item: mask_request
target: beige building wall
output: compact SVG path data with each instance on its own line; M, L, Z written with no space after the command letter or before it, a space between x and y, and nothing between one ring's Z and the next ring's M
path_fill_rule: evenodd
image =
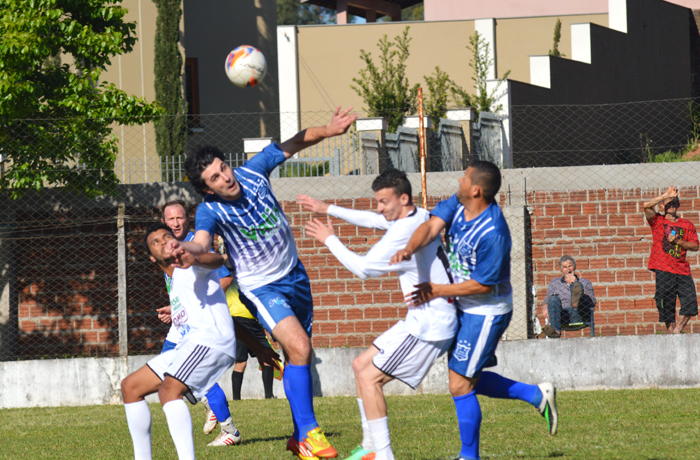
M359 70L366 67L360 57L361 48L371 53L376 63L379 56L378 41L386 34L390 40L402 33L407 24L398 23L374 23L358 25L303 26L298 28L299 88L300 96L300 110L302 114L302 127L327 122L331 111L337 106L352 106L363 115L365 108L362 99L351 87L353 78L359 78ZM449 21L438 23L410 23L409 36L413 39L410 43L410 56L407 62L407 77L411 84L419 83L425 88L424 76L432 74L437 65L459 84L465 87L471 86L472 70L469 66L468 38L474 33L474 21Z
M564 54L570 59L572 55L571 46L571 24L584 23L591 23L598 24L604 27L608 27L608 14L556 16L524 18L497 19L496 24L497 73L500 79L506 71L511 70L510 79L525 82L530 82L530 55L546 55L552 49L554 30L557 19L561 20L562 24L559 51Z

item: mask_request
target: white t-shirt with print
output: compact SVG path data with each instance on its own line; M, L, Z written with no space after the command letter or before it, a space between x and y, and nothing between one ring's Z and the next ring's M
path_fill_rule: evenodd
M235 358L235 338L233 322L228 307L225 294L222 290L216 270L209 270L195 266L186 269L174 268L169 294L170 298L172 322L181 338L178 348L182 342L189 341L216 349L230 356Z

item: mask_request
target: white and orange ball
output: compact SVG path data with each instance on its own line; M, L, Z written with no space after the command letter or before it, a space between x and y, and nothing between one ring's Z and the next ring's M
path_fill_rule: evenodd
M226 59L225 68L226 73L231 82L240 87L255 86L261 82L265 75L267 70L267 65L266 60L262 52L253 46L246 45L242 45L231 51Z

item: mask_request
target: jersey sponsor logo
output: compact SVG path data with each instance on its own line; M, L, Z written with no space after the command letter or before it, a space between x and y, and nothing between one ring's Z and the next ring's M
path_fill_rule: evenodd
M269 306L270 308L283 307L291 310L291 306L283 299L278 297L269 301Z
M178 296L174 297L176 298L171 299L171 317L172 321L176 328L180 329L183 324L187 322L188 318L186 310L182 304ZM184 333L180 331L183 336L186 332Z
M258 241L267 239L276 234L280 227L281 217L280 212L275 206L261 213L261 221L255 224L255 226L250 228L239 227L239 229L244 236L254 241Z
M453 353L454 358L458 361L467 361L469 357L469 354L471 350L471 344L464 340L461 340L457 342L455 349Z
M455 276L457 278L456 282L459 282L459 280L471 280L471 272L468 267L467 264L463 263L460 257L461 253L459 254L454 251L452 247L449 247L448 249L450 268L452 272Z

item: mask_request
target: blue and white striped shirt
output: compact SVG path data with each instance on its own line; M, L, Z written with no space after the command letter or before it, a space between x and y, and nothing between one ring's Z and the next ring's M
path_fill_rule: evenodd
M220 234L225 240L230 260L234 266L240 288L246 292L278 280L288 274L298 261L297 252L291 228L282 210L273 193L269 177L272 170L287 159L277 144L271 144L240 167L232 170L239 184L242 195L238 200L228 201L210 193L197 208L195 223L196 230L207 230L211 235Z
M483 285L492 287L490 292L486 294L463 296L457 298L458 306L469 313L484 315L503 314L512 311L512 290L510 278L510 255L512 243L508 225L498 205L494 202L475 219L467 221L464 214L464 207L459 202L455 194L452 197L439 203L431 214L447 222L446 237L451 270L455 284L473 279Z

